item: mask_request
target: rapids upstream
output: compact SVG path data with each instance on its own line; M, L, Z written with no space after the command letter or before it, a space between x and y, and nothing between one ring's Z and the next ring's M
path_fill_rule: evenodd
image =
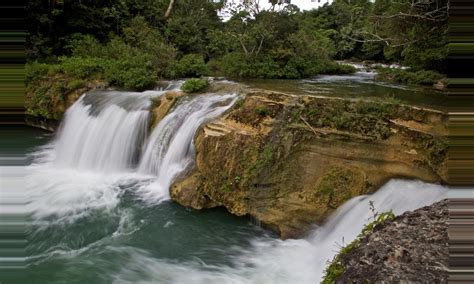
M149 133L150 99L163 95L162 91L151 91L143 93L95 92L84 94L68 111L56 136L44 145L44 136L32 131L24 131L25 139L36 140L31 163L26 169L26 189L29 199L27 207L31 217L27 226L28 238L25 278L34 283L319 283L329 260L334 256L340 245L349 243L370 219L369 200L379 212L392 210L397 214L431 204L446 197L447 188L418 181L392 180L372 195L353 198L340 207L323 226L317 227L304 239L284 241L246 219L233 216L220 209L200 211L186 209L169 200L169 187L177 177L187 173L194 161L193 136L202 124L219 116L235 103L237 95L205 94L181 99L166 117Z

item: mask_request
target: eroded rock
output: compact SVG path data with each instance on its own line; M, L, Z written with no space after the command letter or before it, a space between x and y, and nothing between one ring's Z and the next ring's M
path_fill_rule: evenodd
M249 215L260 221L264 225L280 233L282 238L300 237L315 223L321 222L340 205L353 196L373 192L391 178L398 177L414 178L430 182L439 182L446 179L444 136L446 132L443 114L436 111L388 104L381 102L368 102L309 96L294 96L281 93L252 90L224 116L204 126L196 135L195 144L197 153L195 170L191 176L174 184L171 190L171 197L181 204L198 209L222 206L232 213L240 216Z
M448 243L448 218L447 199L435 204L421 208L412 212L407 212L391 221L387 221L374 227L374 231L360 240L359 245L350 252L340 256L340 261L344 268L344 272L336 279L336 283L447 283L448 274L447 270L449 258Z

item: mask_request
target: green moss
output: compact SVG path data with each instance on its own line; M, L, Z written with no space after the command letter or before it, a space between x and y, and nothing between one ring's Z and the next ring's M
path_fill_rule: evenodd
M427 162L433 169L437 170L443 162L445 159L449 145L447 139L442 137L433 137L425 140L424 145L427 152Z
M240 100L239 98L235 104L235 108L238 109L242 107L244 105L245 101L244 99L240 98Z
M325 275L323 281L320 283L325 284L330 284L335 283L335 281L339 276L343 274L345 270L343 265L338 261L334 259L328 266L325 271Z
M220 191L227 192L231 191L231 185L230 185L226 183L222 185L219 189Z
M335 100L330 103L325 103L316 100L307 102L303 105L297 105L292 108L289 117L290 121L301 122L301 117L313 127L320 128L326 127L356 134L372 139L386 139L391 135L391 131L388 125L388 120L399 113L401 109L398 100L391 98L383 98L385 99L351 101L343 100Z
M274 156L274 150L272 146L270 145L266 145L263 149L258 155L258 157L255 163L251 164L248 169L247 172L249 179L255 178L261 171L272 163ZM253 152L257 153L259 148L255 148Z
M326 196L330 205L336 207L341 203L351 197L351 185L355 178L353 173L350 169L339 167L333 167L322 177L316 189L316 194L321 194Z
M266 116L270 114L270 112L266 106L257 106L255 109L255 113L257 113L257 114L262 116Z

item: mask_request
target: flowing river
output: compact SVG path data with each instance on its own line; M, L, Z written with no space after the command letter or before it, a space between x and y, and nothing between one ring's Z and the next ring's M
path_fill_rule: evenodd
M282 241L274 234L259 227L247 219L233 216L221 209L198 211L183 208L170 200L169 188L174 179L188 172L194 161L193 137L199 126L225 112L238 99L236 94L209 94L182 98L172 110L152 131L148 131L151 99L163 95L159 90L137 93L106 91L86 93L68 111L56 136L46 136L31 128L21 128L23 144L17 146L31 154L25 174L28 212L26 258L25 282L19 283L319 283L327 265L341 245L349 243L370 219L369 201L373 201L378 212L392 210L397 214L424 206L445 198L447 188L418 181L392 180L372 195L353 198L340 207L323 226L317 227L304 239Z

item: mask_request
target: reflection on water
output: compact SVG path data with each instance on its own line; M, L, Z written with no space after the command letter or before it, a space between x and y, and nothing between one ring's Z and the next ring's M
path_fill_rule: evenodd
M313 95L337 97L371 99L376 98L383 99L388 97L398 99L403 103L445 111L446 103L445 95L441 92L430 87L411 86L401 85L375 81L376 72L361 69L354 74L346 75L322 75L307 79L298 80L264 79L235 79L238 81L251 87L277 91L298 95Z

